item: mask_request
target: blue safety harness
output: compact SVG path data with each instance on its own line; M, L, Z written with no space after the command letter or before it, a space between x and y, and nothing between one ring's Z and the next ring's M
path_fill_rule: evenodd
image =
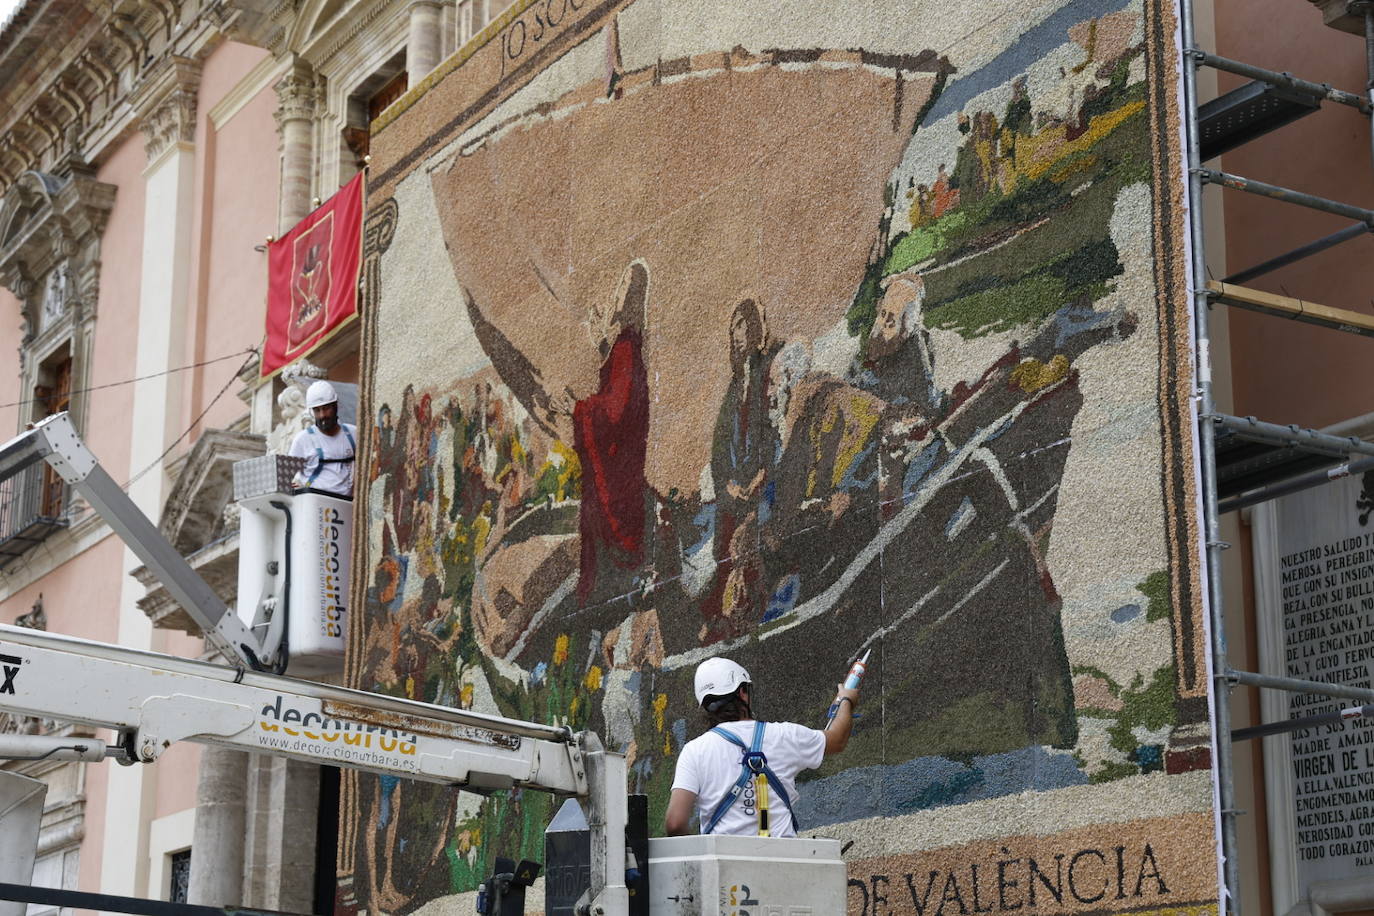
M751 746L746 746L739 737L719 726L712 728L711 732L717 734L744 751L741 760L741 774L732 787L713 812L702 833L711 834L720 821L740 796L749 782L759 774L763 774L772 790L783 802L796 828L796 821L789 796L779 780L767 763L766 757L761 750L765 731L765 722L756 720L753 738Z
M356 452L356 442L345 424L339 423L340 428L346 437L350 447L350 453L347 457L335 458L326 458L319 442L314 439L318 434L315 426L311 425L307 428L315 445L316 466L306 483L306 487L311 487L322 472L325 463L353 463Z

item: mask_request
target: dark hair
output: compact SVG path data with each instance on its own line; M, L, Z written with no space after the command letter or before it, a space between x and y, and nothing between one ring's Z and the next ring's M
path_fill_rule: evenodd
M752 713L749 702L740 695L740 690L750 685L742 684L734 693L722 696L708 696L702 706L703 712L711 726L737 721L743 718L752 718Z

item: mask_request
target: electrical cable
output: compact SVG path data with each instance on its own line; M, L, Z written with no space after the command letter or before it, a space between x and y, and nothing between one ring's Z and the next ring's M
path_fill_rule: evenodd
M179 436L151 463L128 480L121 488L127 491L133 484L152 469L161 465L162 461L182 442L226 393L238 377L257 355L257 348L252 348L247 352L248 357L234 373L211 401Z
M125 380L74 390L69 395L83 394L95 391L132 384L142 381L193 369L221 362L241 356L258 353L257 348L248 349L197 363L158 372ZM42 398L34 398L4 404L0 404L0 409L22 406L38 403L43 403L50 399Z
M120 487L126 491L135 482L163 461L190 433L227 392L234 382L260 352L260 347L252 347L247 350L195 364L145 376L123 382L95 387L103 388L121 384L127 384L146 379L224 361L233 357L246 354L247 358L232 375L212 400L180 435L150 464L137 473ZM16 570L7 568L0 571L6 578L10 578L28 568L32 559L32 552L29 552ZM62 518L69 523L76 515L69 506L62 514ZM44 546L50 550L50 546L45 541ZM6 407L16 405L0 405ZM83 391L97 390L94 388Z

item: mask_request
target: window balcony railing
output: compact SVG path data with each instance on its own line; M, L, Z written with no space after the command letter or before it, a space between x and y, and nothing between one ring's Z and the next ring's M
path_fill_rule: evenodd
M0 482L0 569L5 568L54 532L68 525L63 511L67 501L66 487L48 471L45 465L39 464L29 467L13 477Z

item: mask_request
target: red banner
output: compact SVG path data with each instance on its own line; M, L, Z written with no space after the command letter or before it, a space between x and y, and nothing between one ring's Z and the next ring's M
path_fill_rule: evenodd
M360 173L329 200L268 246L269 272L266 344L260 373L266 377L296 359L307 354L345 320L356 313L358 282L361 260L364 173Z

